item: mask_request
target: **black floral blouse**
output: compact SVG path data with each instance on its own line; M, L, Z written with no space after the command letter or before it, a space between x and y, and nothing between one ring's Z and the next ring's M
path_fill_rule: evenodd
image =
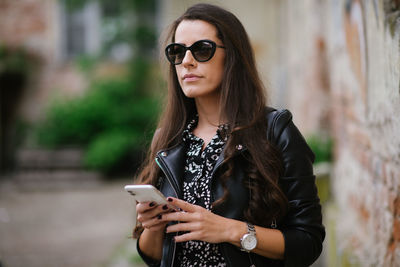
M221 125L218 129L216 134L203 151L202 149L204 141L192 133L198 122L197 116L187 126L183 134L183 140L187 146L186 159L183 188L183 199L189 203L201 206L211 211L211 177L212 171L223 149L227 138L225 133L227 128L227 125ZM177 243L177 259L174 266L216 266L221 267L226 266L225 260L222 255L217 244L208 243L208 242L192 240L187 242Z

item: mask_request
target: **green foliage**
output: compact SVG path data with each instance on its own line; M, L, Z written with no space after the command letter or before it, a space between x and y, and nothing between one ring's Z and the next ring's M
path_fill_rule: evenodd
M66 8L71 11L81 8L85 5L90 2L100 2L102 6L107 6L109 11L111 9L115 12L120 12L121 9L128 9L126 10L132 9L139 13L140 12L153 12L156 7L156 0L119 0L115 1L105 0L60 0Z
M133 33L133 39L140 45L142 49L149 50L151 50L154 46L157 38L155 32L153 28L146 25L139 25L135 30Z
M93 169L97 169L106 172L112 169L116 165L117 165L121 157L123 157L130 153L134 148L134 140L140 140L141 136L134 132L130 132L126 130L118 130L107 131L102 134L96 136L92 142L90 143L85 156L84 161L85 166ZM117 154L120 157L116 157Z
M154 0L128 0L133 6L133 8L137 10L139 12L152 12L156 7L156 1Z
M324 162L328 162L332 161L332 156L333 142L331 138L324 135L317 135L315 134L307 138L307 142L310 147L315 154L316 158L315 159L315 163Z
M130 81L120 80L108 80L94 82L88 93L82 97L66 101L56 100L48 109L45 120L37 128L37 139L40 145L53 148L62 146L79 145L86 147L85 165L105 172L109 170L125 156L133 151L142 149L144 143L148 143L150 137L146 132L150 132L154 127L159 105L157 100L151 97L138 94L134 89Z
M97 57L89 55L82 55L78 57L77 57L75 61L76 61L77 68L82 72L89 77L90 77L97 64L99 60Z
M4 46L0 42L0 73L8 72L26 74L30 69L35 60L35 59L24 50L20 48L12 48Z

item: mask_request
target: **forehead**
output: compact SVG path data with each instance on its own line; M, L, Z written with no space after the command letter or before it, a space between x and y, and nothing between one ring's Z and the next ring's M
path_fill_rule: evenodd
M189 45L199 40L206 39L214 41L218 41L217 34L217 30L215 26L207 22L200 20L183 20L178 26L175 33L175 43L182 43L186 45Z

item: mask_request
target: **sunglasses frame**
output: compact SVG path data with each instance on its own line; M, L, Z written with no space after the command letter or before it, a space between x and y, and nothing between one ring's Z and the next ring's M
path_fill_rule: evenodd
M216 49L217 48L221 48L225 49L225 47L220 45L217 45L214 41L206 39L202 39L204 40L199 40L195 42L190 46L188 47L180 43L172 43L166 46L165 50L165 54L169 62L174 65L180 65L183 61L183 60L186 55L187 50L190 50L194 59L199 62L206 62L210 60L211 60L215 53ZM197 59L195 54L197 54L193 52L193 47L199 43L201 42L205 42L212 45L211 46L212 51L209 57L205 60L201 60ZM174 46L179 46L183 48L184 50L184 54L181 61L177 63L176 63L169 57L168 52L169 48L173 47Z

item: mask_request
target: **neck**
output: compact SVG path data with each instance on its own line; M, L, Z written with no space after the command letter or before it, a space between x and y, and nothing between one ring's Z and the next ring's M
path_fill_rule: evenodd
M196 98L195 101L198 114L199 118L198 125L199 128L209 128L213 127L214 128L219 126L222 122L220 114L219 97L214 97L210 98Z

